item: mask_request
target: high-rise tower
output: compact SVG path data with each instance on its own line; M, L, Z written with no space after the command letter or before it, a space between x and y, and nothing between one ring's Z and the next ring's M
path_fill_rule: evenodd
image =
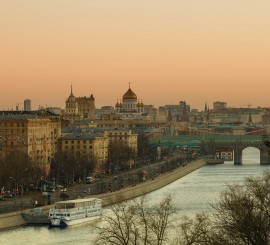
M31 111L31 100L29 99L25 99L24 102L24 111Z

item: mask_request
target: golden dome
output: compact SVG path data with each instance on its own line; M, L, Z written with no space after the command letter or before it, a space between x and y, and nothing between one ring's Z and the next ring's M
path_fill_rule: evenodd
M115 106L116 107L120 107L120 104L118 103L118 99L117 102Z
M137 99L137 97L135 93L130 89L130 86L129 88L125 94L123 96L123 100L126 99Z

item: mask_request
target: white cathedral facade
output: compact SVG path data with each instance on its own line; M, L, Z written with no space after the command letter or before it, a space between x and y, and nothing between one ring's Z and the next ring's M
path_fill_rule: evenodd
M122 120L123 119L142 119L145 117L143 116L144 110L144 105L143 103L138 101L137 96L131 89L129 84L129 88L122 98L122 101L116 103L115 108L117 114L120 114Z

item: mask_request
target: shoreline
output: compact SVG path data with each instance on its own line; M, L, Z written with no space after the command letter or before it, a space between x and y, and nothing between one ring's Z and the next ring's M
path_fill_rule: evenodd
M126 188L116 192L103 194L96 196L102 199L103 205L105 207L115 203L123 201L141 196L159 189L177 180L198 169L206 165L206 164L205 160L201 159L190 162L186 166L180 167L171 172L162 174L154 179L154 180L147 181L139 184L135 186Z
M159 189L177 180L198 169L206 165L205 159L198 159L191 162L186 165L187 166L180 167L171 172L167 173L161 174L153 180L146 181L135 186L122 189L116 192L110 192L94 196L102 199L103 207L104 207L126 200L138 197ZM17 211L19 212L14 212L0 215L0 232L7 229L10 229L22 226L27 225L27 223L24 219L21 211ZM47 211L54 205L48 205L43 207L43 211Z

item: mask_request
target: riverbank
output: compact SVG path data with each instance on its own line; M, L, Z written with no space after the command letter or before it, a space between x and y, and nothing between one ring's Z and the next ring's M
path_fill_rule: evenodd
M102 198L103 204L105 206L111 205L121 201L130 199L138 197L146 194L161 188L171 183L192 172L206 165L206 163L204 160L200 159L192 162L186 165L187 166L180 167L176 169L172 172L159 175L158 177L153 180L147 181L139 184L139 185L131 187L126 188L121 190L116 193L111 193L100 195L100 198Z
M95 196L102 199L103 205L105 207L109 205L114 204L121 201L130 199L141 196L145 194L149 193L165 186L190 173L204 166L207 163L202 159L200 159L189 163L185 166L177 168L173 172L161 174L157 177L155 179L144 182L132 187L128 187L120 190L116 192L110 192ZM27 225L27 222L23 218L21 212L14 212L0 215L0 230L8 229L20 226ZM54 205L47 205L42 208L46 212Z

